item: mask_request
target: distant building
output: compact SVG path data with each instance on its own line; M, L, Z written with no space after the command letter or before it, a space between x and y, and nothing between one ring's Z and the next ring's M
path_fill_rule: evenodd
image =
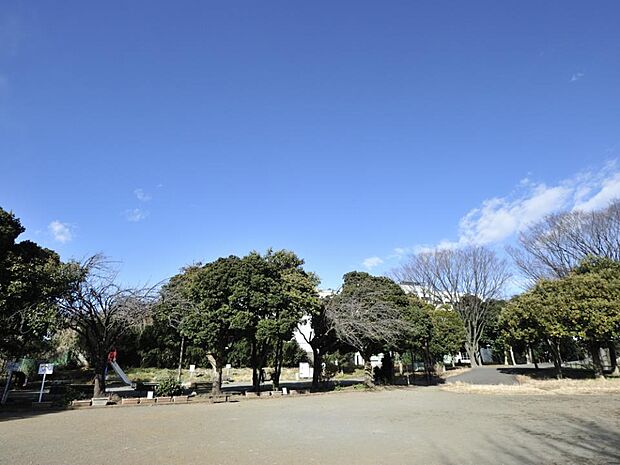
M450 299L448 293L438 293L424 286L420 283L405 281L399 283L399 285L406 294L413 294L432 305L438 306L444 304L450 304Z
M310 345L307 341L311 341L314 336L310 321L310 315L305 315L300 323L293 333L294 339L299 345L308 355L309 359L312 360L312 349ZM332 289L319 289L318 291L319 297L324 298L337 294L339 291Z

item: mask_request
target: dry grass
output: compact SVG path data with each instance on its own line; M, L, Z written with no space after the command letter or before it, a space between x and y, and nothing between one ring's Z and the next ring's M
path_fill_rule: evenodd
M125 371L129 378L134 381L145 382L157 382L170 377L176 378L177 373L177 369L143 368L127 368ZM241 383L252 383L252 372L251 368L232 368L223 370L224 380L228 379L232 382ZM212 372L211 368L197 368L195 372L191 375L187 369L182 371L181 381L185 383L192 382L211 382ZM299 372L299 368L282 368L281 381L298 381L297 376ZM338 373L332 380L356 379L363 378L364 374L363 369L357 369L352 373ZM110 370L109 377L110 381L119 379L114 372ZM303 381L311 381L311 379L306 379ZM457 374L463 373L459 371Z
M463 374L469 371L471 371L471 368L465 367L461 368L457 368L449 370L447 370L440 374L440 377L444 379L451 378L451 377Z
M601 394L620 394L620 379L597 379L575 380L571 379L555 380L535 380L528 377L520 375L516 377L519 384L515 385L476 385L460 382L441 386L442 390L460 393L468 393L498 395L578 395Z

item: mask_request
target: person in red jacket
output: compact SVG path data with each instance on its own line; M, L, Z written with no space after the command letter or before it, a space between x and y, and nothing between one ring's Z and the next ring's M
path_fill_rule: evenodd
M107 379L107 375L109 366L110 363L116 361L117 353L116 349L117 348L113 347L112 348L108 354L107 362L104 372L104 378Z

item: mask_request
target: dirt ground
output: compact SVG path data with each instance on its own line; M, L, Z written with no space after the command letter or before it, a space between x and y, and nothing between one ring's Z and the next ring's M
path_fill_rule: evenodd
M432 387L372 392L338 392L321 395L249 400L238 403L124 407L67 411L26 416L2 414L0 421L0 463L9 465L102 464L162 465L183 464L318 464L322 465L409 464L620 464L620 396L494 396L448 392Z

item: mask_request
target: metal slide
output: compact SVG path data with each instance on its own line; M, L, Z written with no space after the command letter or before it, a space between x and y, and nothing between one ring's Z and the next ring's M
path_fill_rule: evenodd
M116 361L109 361L110 364L121 379L123 382L129 386L134 386L134 383L132 383L124 372L121 368L117 363Z

